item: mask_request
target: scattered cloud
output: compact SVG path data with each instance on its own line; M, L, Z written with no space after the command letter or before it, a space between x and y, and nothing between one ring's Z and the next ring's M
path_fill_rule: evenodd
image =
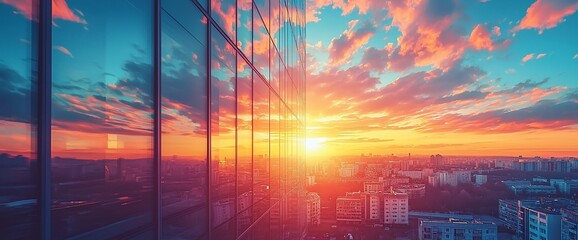
M71 52L66 48L62 46L54 46L54 48L66 55L67 55L72 58L74 58Z
M525 55L522 59L522 62L526 62L532 59L533 59L534 55L535 54L529 54Z
M82 17L84 14L79 10L71 10L65 0L52 0L52 15L54 19L58 19L70 21L78 23L84 24L88 23Z
M492 30L492 33L497 36L501 36L501 28L497 26L494 26Z
M33 7L33 1L31 0L0 0L1 3L4 3L10 5L16 9L15 13L21 14L25 17L30 20L36 20L37 18L37 8Z
M388 68L395 71L404 71L411 67L430 66L441 68L446 68L452 65L456 60L460 59L464 50L467 46L467 40L461 37L459 33L455 31L454 22L462 16L462 8L459 2L451 0L434 0L430 1L387 1L388 12L389 16L392 20L392 25L398 28L402 35L397 38L397 46L389 54L390 60L388 64Z
M539 29L540 34L546 29L550 29L565 21L565 17L574 14L578 8L578 2L573 0L537 0L528 8L525 16L514 29L514 31L529 29Z
M478 50L483 50L492 51L509 45L509 41L505 41L499 42L492 40L492 35L483 25L479 24L472 30L469 38L469 42L472 48ZM500 31L498 27L497 31L494 28L493 32L498 32L493 34L500 36Z
M335 9L341 9L342 15L346 15L351 13L356 10L360 14L366 14L370 12L377 13L386 9L386 1L382 0L359 0L355 1L339 0L307 0L306 18L308 22L317 22L320 20L319 16L321 13L321 9L325 8L330 6Z
M357 28L355 28L359 20L354 20L349 22L348 29L343 32L339 37L332 39L328 47L329 55L329 64L334 65L341 64L347 61L355 53L365 45L375 33L375 28L370 22L366 22Z
M546 56L546 54L544 53L537 54L531 53L526 55L521 59L522 63L524 63L534 59L540 59Z

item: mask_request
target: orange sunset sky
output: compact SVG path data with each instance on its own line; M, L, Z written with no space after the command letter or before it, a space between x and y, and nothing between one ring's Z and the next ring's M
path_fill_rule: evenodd
M406 155L410 153L418 155L445 154L449 155L578 156L578 45L578 17L575 13L578 7L577 1L547 0L503 1L495 0L464 1L438 0L383 1L379 0L341 1L309 0L307 14L308 69L307 100L307 130L309 156L320 156L369 153Z

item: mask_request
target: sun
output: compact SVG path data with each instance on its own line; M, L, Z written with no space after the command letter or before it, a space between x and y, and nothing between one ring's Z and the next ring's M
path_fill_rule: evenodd
M310 152L316 151L320 149L325 141L325 139L321 138L307 138L306 141L306 150Z

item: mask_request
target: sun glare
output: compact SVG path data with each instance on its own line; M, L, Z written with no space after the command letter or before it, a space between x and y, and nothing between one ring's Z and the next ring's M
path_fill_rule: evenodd
M306 140L306 150L310 152L319 150L322 146L325 141L325 139L321 138L309 138L307 139Z

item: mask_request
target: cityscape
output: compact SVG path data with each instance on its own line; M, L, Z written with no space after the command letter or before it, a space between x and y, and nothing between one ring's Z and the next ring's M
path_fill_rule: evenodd
M118 239L237 240L578 240L578 13L578 0L98 0L0 0L0 229L0 240Z

